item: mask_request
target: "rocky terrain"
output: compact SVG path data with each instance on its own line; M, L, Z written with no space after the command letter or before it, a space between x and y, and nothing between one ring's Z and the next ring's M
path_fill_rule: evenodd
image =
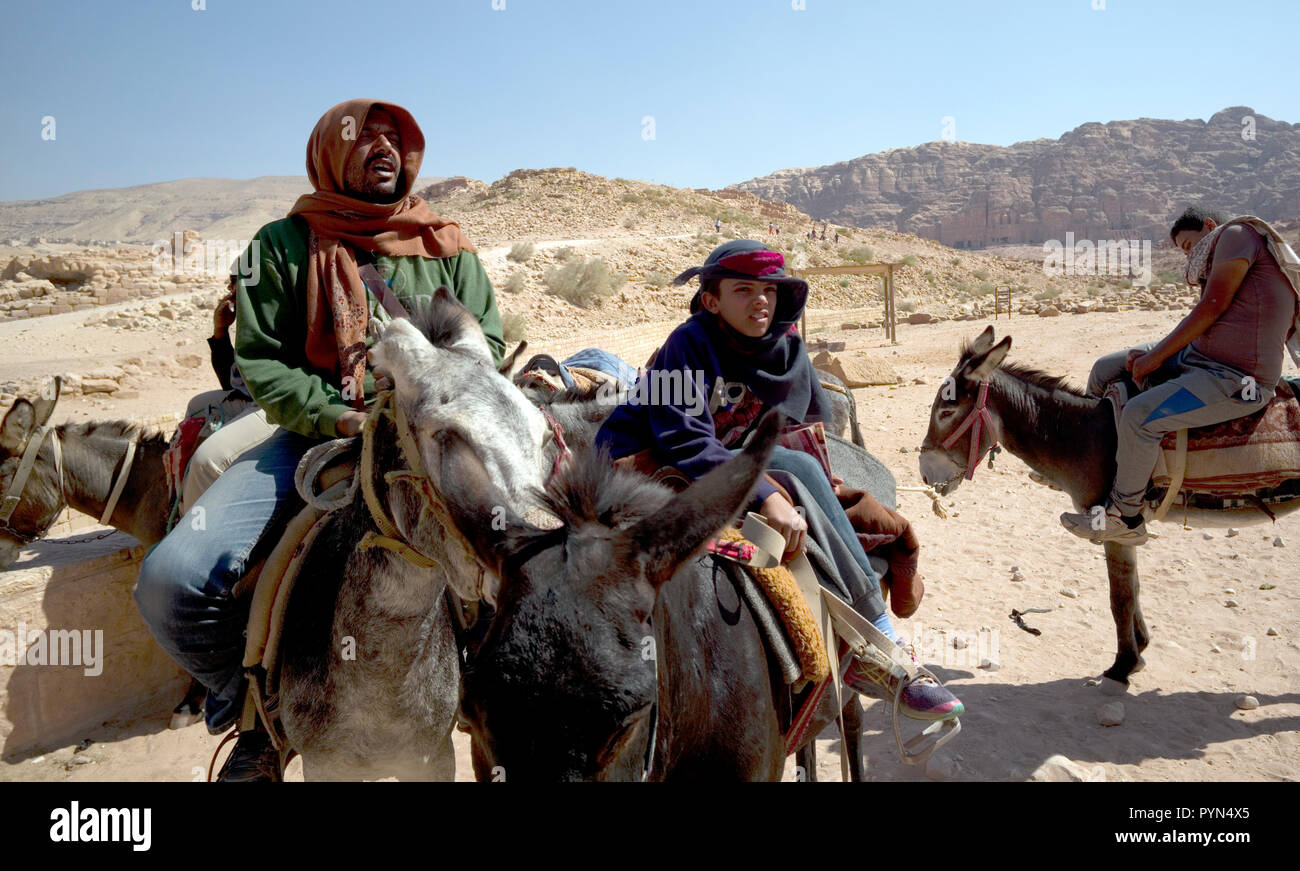
M1155 281L1145 290L1120 275L1047 275L1041 248L1007 249L1005 253L958 251L931 240L896 231L821 224L788 204L768 202L744 191L697 191L598 176L572 169L519 170L491 184L459 177L428 185L420 191L436 212L460 222L474 240L496 289L509 338L565 351L598 344L639 363L683 316L694 287L672 287L671 279L726 238L756 237L786 253L793 267L896 263L895 283L900 319L917 325L991 316L997 287L1010 288L1014 311L1024 315L1190 308L1193 298L1177 280L1181 252L1156 248ZM107 246L12 239L0 246L0 323L62 316L67 339L96 354L59 359L70 390L111 396L108 379L130 395L132 380L172 369L203 369L212 307L223 290L239 239L211 238L188 228L171 230L162 244ZM877 328L883 319L882 281L878 278L813 276L808 327L811 335L843 326ZM585 302L565 298L550 284L553 271L573 261L600 262L609 272L608 293ZM53 371L38 358L9 360L0 374L0 399L34 388ZM132 331L151 335L153 359L122 339ZM181 347L163 355L156 346ZM11 233L0 224L0 240Z
M819 219L862 226L888 227L966 249L999 244L1038 243L1073 232L1077 238L1107 239L1128 238L1164 239L1171 218L1189 203L1208 203L1237 214L1250 213L1270 220L1300 216L1300 125L1273 120L1245 106L1224 109L1206 121L1148 119L1084 124L1056 139L1037 139L1006 147L943 141L867 155L830 166L784 170L734 186L768 199L785 201Z

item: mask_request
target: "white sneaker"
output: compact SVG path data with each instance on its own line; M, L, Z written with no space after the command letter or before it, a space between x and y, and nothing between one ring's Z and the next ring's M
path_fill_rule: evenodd
M1062 525L1073 534L1097 544L1108 542L1137 545L1144 543L1153 537L1147 530L1144 519L1136 528L1130 528L1123 520L1117 508L1112 505L1102 511L1100 506L1094 506L1089 512L1077 513L1066 512L1059 516Z

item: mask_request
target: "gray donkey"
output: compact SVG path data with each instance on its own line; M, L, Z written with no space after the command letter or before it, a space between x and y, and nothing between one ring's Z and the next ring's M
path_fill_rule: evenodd
M480 569L466 561L464 550L447 541L418 478L385 476L386 471L439 468L441 439L452 437L469 446L513 504L521 510L545 482L547 427L544 418L496 368L478 321L445 290L438 291L428 309L415 315L422 328L402 319L374 327L378 338L369 356L376 374L391 379L420 459L405 456L395 420L383 419L375 429L375 492L405 542L437 563L434 569L421 568L391 549L358 547L374 522L359 493L351 505L333 512L307 552L289 602L282 647L281 716L290 743L303 757L308 779L452 779L455 764L450 739L460 695L460 662L453 617L445 597L449 587L464 600L478 600Z

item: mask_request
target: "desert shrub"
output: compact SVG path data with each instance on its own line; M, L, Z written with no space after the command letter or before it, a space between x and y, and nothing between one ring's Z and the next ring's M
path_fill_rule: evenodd
M504 291L511 293L518 293L523 291L526 286L526 279L523 271L516 271L505 280L501 286Z
M937 279L936 275L933 271L929 270L925 270L923 273L923 278L927 281L934 284Z
M916 312L917 306L916 301L908 300L904 300L897 302L896 307L899 312L908 313Z
M851 283L849 279L845 278L839 281L839 287L845 289L849 287Z
M701 232L696 234L696 239L699 241L711 246L716 246L719 242L719 237L717 234L710 232L709 233Z
M509 260L519 263L526 263L534 254L536 249L534 244L530 242L517 242L511 248L507 256Z
M980 296L988 296L993 295L996 291L996 286L992 283L988 281L980 281L975 287L974 293Z
M659 271L652 271L645 276L645 283L651 287L657 289L661 289L667 287L673 279L674 275Z
M901 264L910 267L915 267L918 262L916 255L908 254L901 259Z
M642 197L637 193L629 191L622 194L620 200L624 203L638 203L642 201Z
M504 340L508 343L515 343L523 340L527 337L526 326L526 318L522 315L512 312L502 312L501 318Z
M955 267L960 266L962 262L960 257L952 257L949 264Z
M549 269L544 277L547 292L580 307L589 308L598 305L603 298L612 294L624 284L624 278L611 272L606 262L601 257L586 259L571 259L562 265Z
M1037 301L1044 301L1057 298L1061 293L1061 289L1050 289L1049 289L1034 295L1034 299Z
M1185 275L1182 271L1171 269L1162 269L1155 272L1156 283L1163 284L1172 284L1181 285L1185 279Z
M873 249L867 245L861 245L851 249L844 255L847 259L855 263L862 264L866 264L871 263L874 259L875 254Z
M977 280L987 282L990 278L990 273L985 269L980 269L973 271L973 275Z
M622 226L627 229L633 229L636 225L636 219L630 216L627 217L622 220Z
M1130 289L1133 287L1133 283L1131 279L1124 279L1119 282L1119 287L1123 289Z
M573 248L569 246L565 246L555 250L554 255L555 259L560 262L564 262L573 256L574 252Z

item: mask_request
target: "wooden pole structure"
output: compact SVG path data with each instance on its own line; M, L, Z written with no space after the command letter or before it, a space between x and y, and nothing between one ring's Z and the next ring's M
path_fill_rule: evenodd
M861 265L848 265L825 267L811 267L799 269L789 268L789 275L805 278L811 275L874 275L882 278L884 294L884 333L891 343L897 344L896 331L897 314L893 273L897 264L888 263ZM806 306L801 325L801 333L807 338L806 323Z

